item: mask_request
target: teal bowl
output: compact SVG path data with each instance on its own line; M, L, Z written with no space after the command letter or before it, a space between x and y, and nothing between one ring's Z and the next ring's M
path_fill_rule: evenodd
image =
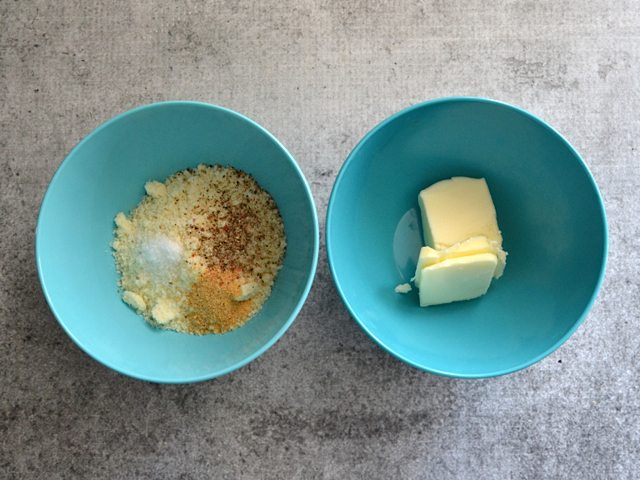
M140 107L115 117L92 132L71 151L52 179L41 206L36 235L36 258L41 284L49 305L63 328L81 349L103 364L119 372L143 380L167 383L197 382L229 373L256 358L279 339L295 319L309 291L316 269L319 239L316 210L307 182L292 156L268 131L246 117L221 107L195 102L165 102ZM113 237L114 217L118 211L130 211L143 198L145 181L150 179L163 180L174 173L201 163L217 163L232 166L250 173L274 198L282 215L288 244L283 264L270 297L260 312L243 327L223 335L195 336L154 329L122 302L116 285L117 276L110 246Z
M543 121L518 108L500 102L477 98L446 98L419 104L397 113L374 128L352 151L339 173L330 198L326 223L327 250L332 275L338 290L351 315L372 338L393 355L422 370L453 377L476 378L506 374L527 367L554 351L575 331L590 310L603 278L607 253L607 229L604 207L595 182L578 153L561 135ZM412 278L422 240L417 195L422 188L452 176L486 177L494 201L508 257L504 276L494 282L485 297L470 301L420 309L416 289L406 295L395 294L394 287Z

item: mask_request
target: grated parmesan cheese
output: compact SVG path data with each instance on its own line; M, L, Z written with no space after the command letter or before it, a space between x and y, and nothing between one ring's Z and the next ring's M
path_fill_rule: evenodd
M270 195L260 187L250 175L230 167L200 165L196 168L179 172L163 182L150 181L144 186L147 194L128 218L122 211L115 216L116 231L112 246L119 274L123 300L155 326L194 334L223 333L242 325L258 311L269 295L282 261L286 244L283 224L276 205Z

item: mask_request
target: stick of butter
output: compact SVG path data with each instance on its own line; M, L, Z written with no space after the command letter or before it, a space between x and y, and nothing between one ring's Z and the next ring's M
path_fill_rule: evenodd
M476 298L485 294L489 287L497 265L497 257L490 253L482 253L449 259L424 268L420 272L420 286L419 290L420 306L429 306Z
M419 287L420 277L419 272L426 267L443 261L449 259L482 253L491 253L497 256L497 264L493 276L496 279L502 276L506 262L506 254L498 244L494 241L489 241L485 236L476 236L463 241L441 250L436 250L428 246L422 247L420 251L414 278L417 287Z
M486 182L484 178L478 179L463 177L455 177L435 183L419 193L419 204L421 209L424 238L425 244L437 249L442 249L446 248L475 236L485 236L488 240L493 241L502 247L502 236L497 224L495 208Z
M419 195L419 201L422 217L424 239L427 246L421 249L416 269L414 281L419 290L420 306L426 306L471 299L484 295L489 287L492 278L499 278L503 273L506 263L506 253L502 248L502 236L498 226L495 208L485 179L476 179L464 177L455 177L450 179L441 181L421 191Z

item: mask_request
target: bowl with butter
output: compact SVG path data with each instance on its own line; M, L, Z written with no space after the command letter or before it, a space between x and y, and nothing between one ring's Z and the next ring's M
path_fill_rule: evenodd
M595 181L579 154L558 132L534 115L511 105L483 98L455 97L424 102L401 111L379 124L362 139L346 160L335 183L327 210L326 229L327 254L334 282L349 312L371 338L392 354L411 365L433 373L462 378L482 378L515 372L542 359L566 341L587 316L602 282L607 256L607 225L603 204Z

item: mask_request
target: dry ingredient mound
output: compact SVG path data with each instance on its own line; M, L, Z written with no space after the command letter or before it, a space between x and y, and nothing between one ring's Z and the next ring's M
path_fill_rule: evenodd
M283 223L275 202L249 174L231 167L200 165L195 169L189 169L176 173L164 182L150 181L145 184L146 195L128 217L122 211L115 216L115 238L112 244L123 300L154 326L194 334L223 333L241 326L259 310L268 297L282 260L286 246Z

